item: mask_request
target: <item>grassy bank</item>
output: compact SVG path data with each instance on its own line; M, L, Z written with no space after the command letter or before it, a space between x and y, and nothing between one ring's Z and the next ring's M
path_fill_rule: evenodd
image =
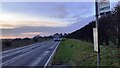
M55 56L53 60L53 65L65 65L80 66L96 66L97 62L96 60L97 58L97 54L98 53L94 52L93 48L93 44L91 43L87 43L89 42L82 41L71 39L63 39L63 40L60 45L56 54L55 55ZM106 46L100 46L101 52L101 66L119 66L120 63L120 59L118 57L118 52L117 48Z

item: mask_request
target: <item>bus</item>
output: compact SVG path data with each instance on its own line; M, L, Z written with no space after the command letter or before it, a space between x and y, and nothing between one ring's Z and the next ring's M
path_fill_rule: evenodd
M55 34L54 37L54 41L60 41L60 35L59 34Z

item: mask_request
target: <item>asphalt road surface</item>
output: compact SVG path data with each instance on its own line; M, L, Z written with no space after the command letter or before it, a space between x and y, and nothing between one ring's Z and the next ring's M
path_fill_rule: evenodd
M38 43L27 46L21 47L14 49L6 51L5 50L2 54L2 57L1 56L0 58L2 58L2 62L0 65L4 66L2 67L9 66L32 66L30 67L35 66L44 66L47 62L49 58L55 49L57 45L59 45L60 42L56 42L52 40L49 40L49 41Z

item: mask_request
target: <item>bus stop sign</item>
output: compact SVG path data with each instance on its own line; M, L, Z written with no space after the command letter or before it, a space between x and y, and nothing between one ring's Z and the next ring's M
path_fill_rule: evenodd
M101 16L102 15L106 13L110 12L110 1L108 0L100 0L98 1L98 5L99 9L98 7L98 12Z

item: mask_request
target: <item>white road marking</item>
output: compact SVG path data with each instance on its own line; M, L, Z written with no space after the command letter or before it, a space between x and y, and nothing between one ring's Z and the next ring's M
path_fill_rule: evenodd
M45 64L43 68L46 68L51 59L55 53L60 43L61 42L57 43L57 46L56 47L49 58ZM56 45L56 44L55 43L55 45Z

